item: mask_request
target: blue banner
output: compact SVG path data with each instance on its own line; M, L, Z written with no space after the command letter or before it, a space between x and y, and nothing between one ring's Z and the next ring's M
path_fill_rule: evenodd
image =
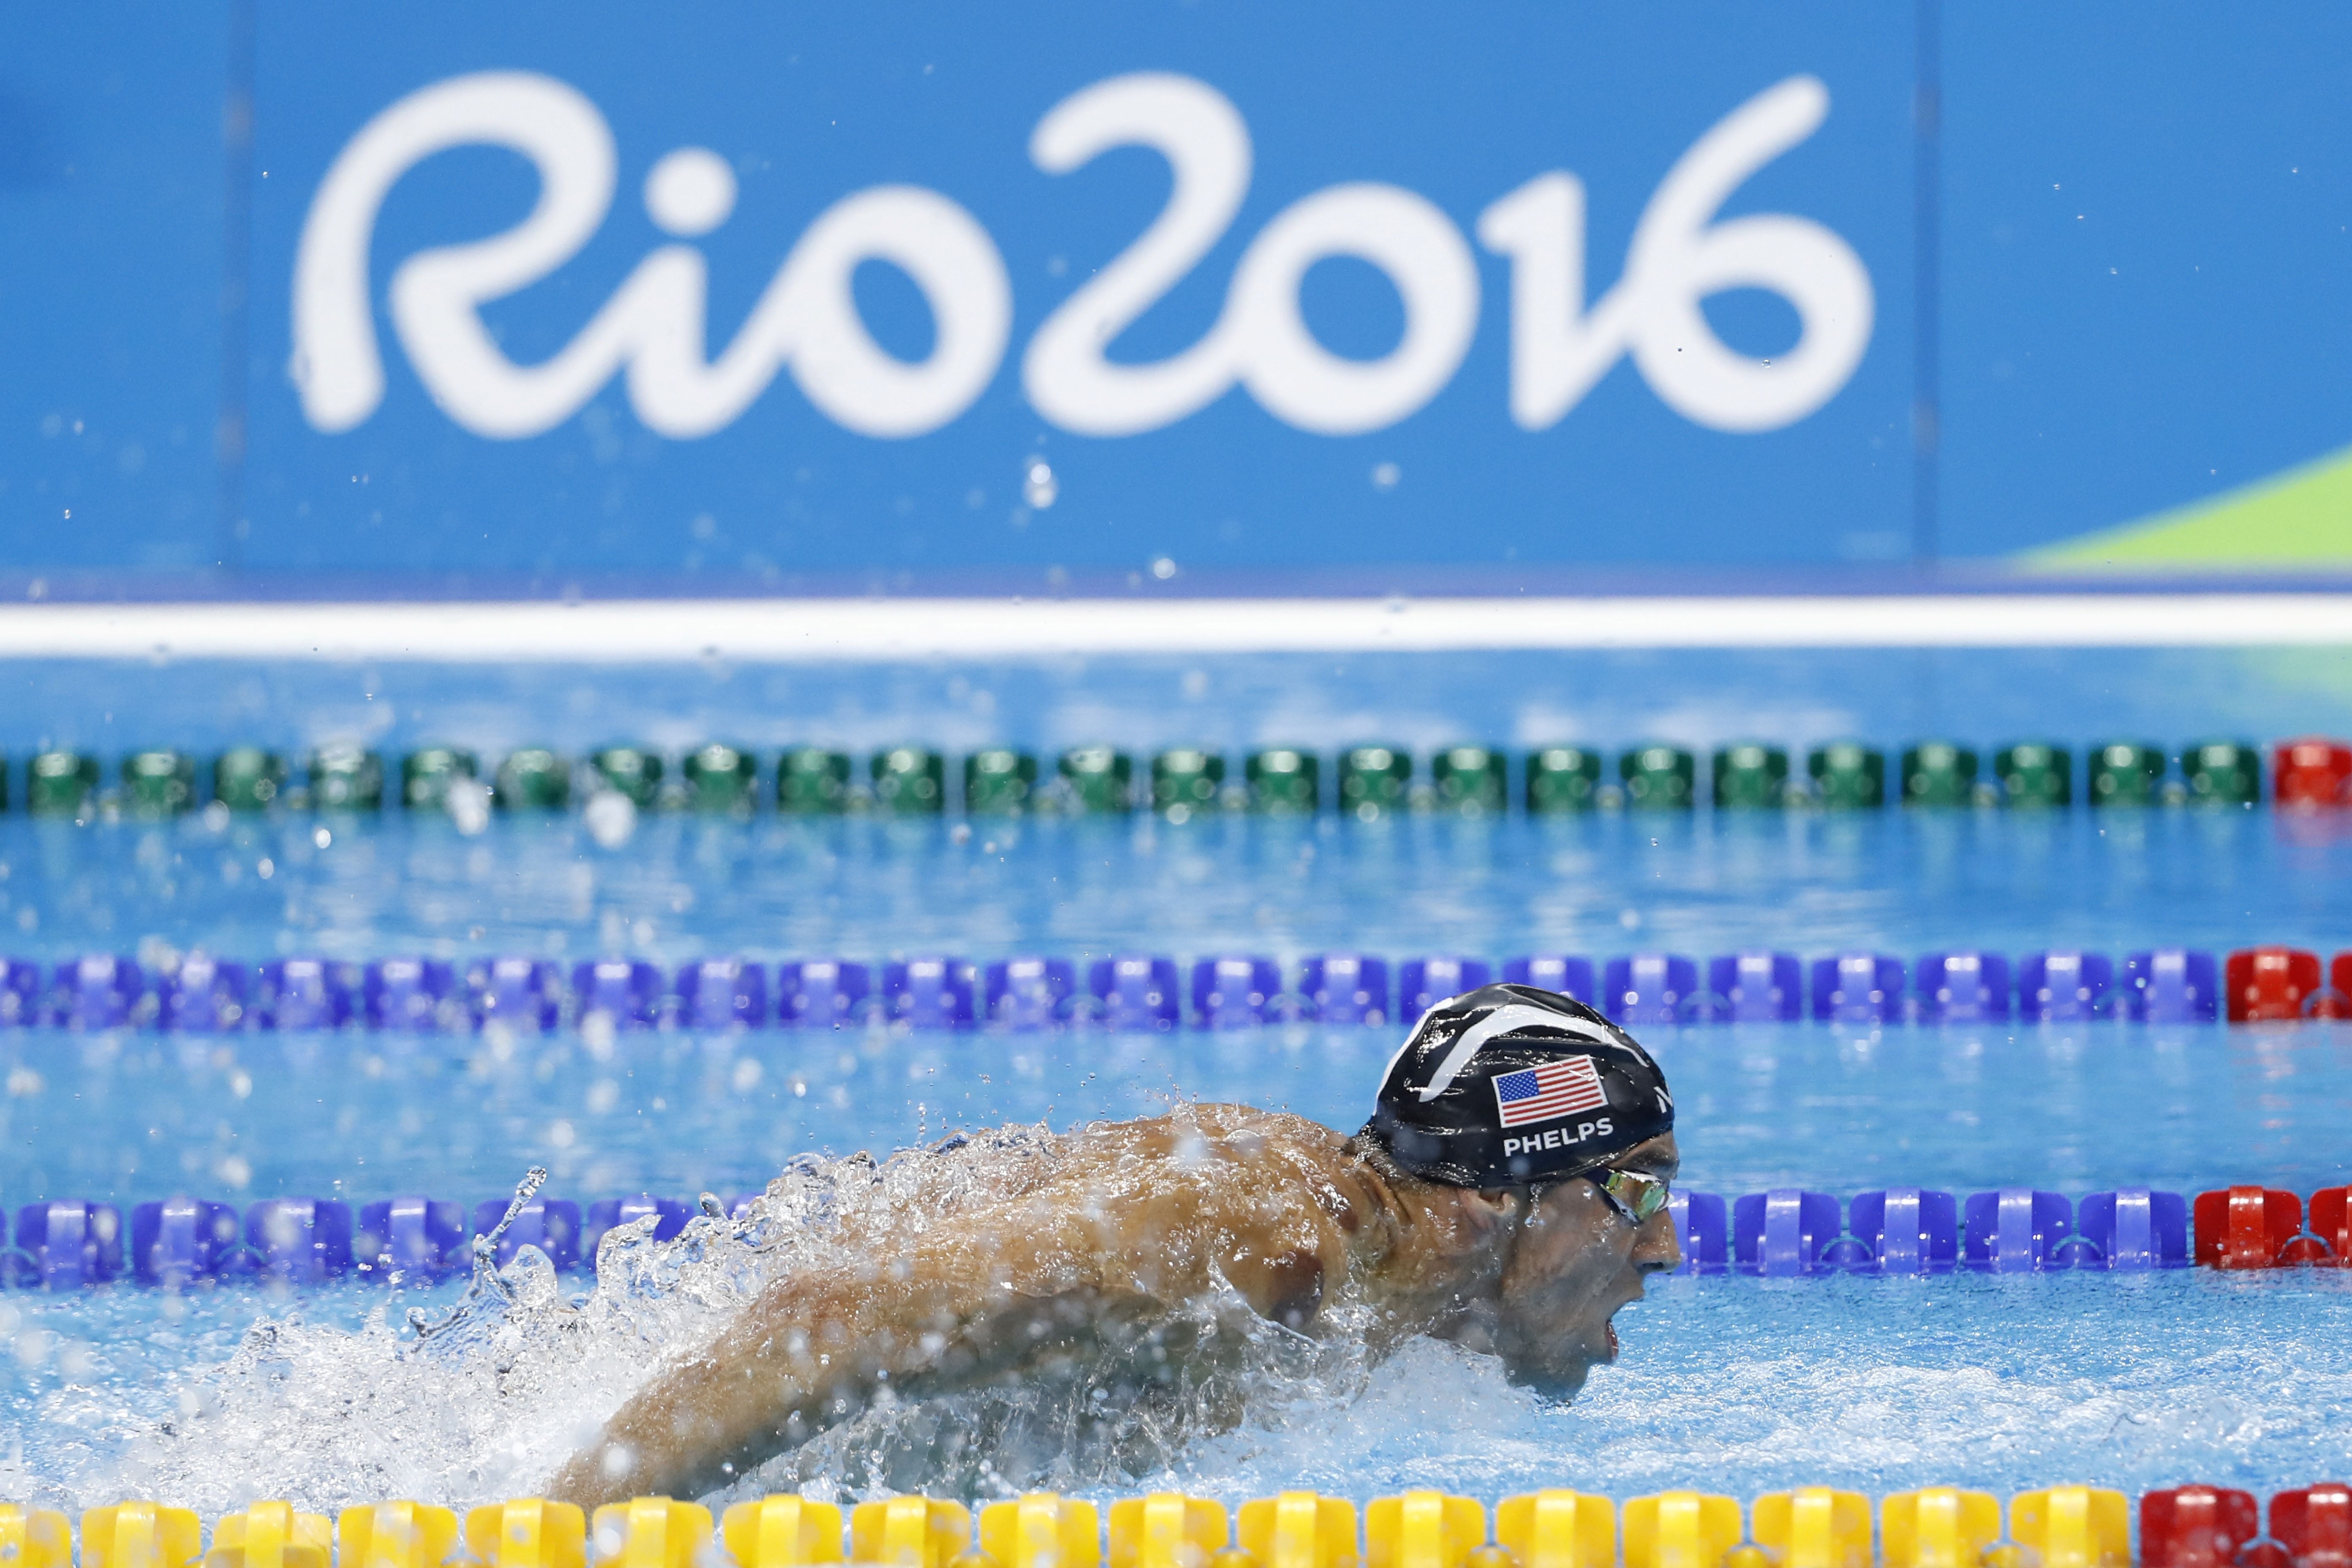
M1826 13L1797 37L1720 5L1610 24L1534 6L1506 7L1469 28L1411 7L1250 9L1215 4L1175 9L1034 5L1008 16L933 5L892 13L626 8L557 30L532 14L375 29L289 8L265 35L256 271L291 280L289 308L258 321L256 389L250 564L394 567L453 556L481 566L739 569L766 574L958 567L1275 567L1353 562L1814 558L1857 528L1900 531L1907 500L1908 20L1878 6ZM1709 37L1696 56L1654 44L1683 30Z
M106 5L25 7L10 17L7 49L0 52L0 564L42 570L184 570L214 564L226 544L220 489L225 380L243 381L241 365L225 372L226 165L224 121L230 83L231 27L222 6L196 5L148 10Z
M1699 0L1640 10L1509 2L1442 18L1402 5L1255 8L1203 4L861 10L429 5L330 13L276 3L42 16L0 77L0 566L26 573L203 568L226 582L618 582L777 592L967 584L1022 592L1108 581L1416 586L1767 566L1814 572L2030 552L2140 519L2139 559L2308 531L2347 424L2331 367L2344 360L2340 68L2352 58L2352 23L2311 6L2257 18L2160 15L1820 6L1794 16Z

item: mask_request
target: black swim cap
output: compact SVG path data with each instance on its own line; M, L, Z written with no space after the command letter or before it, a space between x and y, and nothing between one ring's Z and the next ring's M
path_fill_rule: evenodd
M1428 1180L1465 1187L1500 1188L1555 1180L1598 1168L1627 1150L1674 1128L1671 1094L1655 1062L1637 1042L1591 1007L1553 992L1519 984L1493 984L1450 999L1431 1009L1388 1067L1373 1116L1361 1133L1378 1142L1402 1170Z

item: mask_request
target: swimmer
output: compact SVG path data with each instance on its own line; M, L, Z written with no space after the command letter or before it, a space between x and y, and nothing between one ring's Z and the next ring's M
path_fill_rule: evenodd
M1373 1354L1428 1334L1497 1356L1512 1381L1565 1399L1619 1349L1612 1317L1680 1258L1665 1198L1677 1167L1672 1101L1659 1068L1636 1042L1586 1005L1532 986L1489 985L1433 1007L1388 1066L1371 1120L1352 1139L1296 1116L1208 1103L1149 1120L1092 1125L1053 1139L1034 1174L950 1216L904 1215L887 1235L860 1238L868 1268L776 1278L719 1336L638 1391L552 1479L549 1495L585 1506L645 1495L694 1496L715 1489L865 1405L884 1384L910 1398L1032 1376L1056 1361L1140 1345L1187 1305L1235 1292L1259 1318L1312 1337L1339 1305L1365 1308Z

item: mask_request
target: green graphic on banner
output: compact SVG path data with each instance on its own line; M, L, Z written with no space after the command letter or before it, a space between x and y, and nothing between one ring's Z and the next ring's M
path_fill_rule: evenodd
M2259 481L2123 526L2025 553L2019 560L2030 570L2077 572L2104 569L2147 570L2281 569L2352 563L2352 447Z

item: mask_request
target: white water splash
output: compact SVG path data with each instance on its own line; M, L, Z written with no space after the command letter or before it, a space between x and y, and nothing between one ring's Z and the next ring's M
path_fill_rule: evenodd
M2194 1270L2130 1279L2102 1275L1798 1281L1674 1279L1621 1318L1626 1352L1568 1408L1508 1385L1494 1360L1423 1339L1375 1364L1343 1310L1319 1342L1283 1331L1222 1300L1168 1326L1192 1351L1186 1376L1151 1379L1108 1359L1009 1387L906 1402L885 1399L744 1477L727 1497L776 1490L841 1499L912 1490L981 1499L1037 1487L1097 1495L1171 1487L1231 1502L1300 1485L1360 1499L1427 1486L1487 1498L1563 1484L1621 1497L1691 1485L1745 1497L1797 1484L1840 1484L1872 1493L1951 1483L2002 1493L2068 1480L2138 1489L2190 1479L2269 1491L2336 1473L2352 1435L2352 1379L2340 1352L2352 1332L2352 1279L2332 1269L2240 1277ZM850 1238L881 1217L914 1235L1026 1186L1052 1169L1058 1141L1041 1130L1011 1129L889 1159L795 1162L741 1224L703 1217L665 1244L640 1224L605 1238L598 1289L567 1301L545 1260L530 1251L446 1326L420 1338L377 1315L356 1333L275 1317L257 1326L224 1363L179 1381L70 1384L41 1401L36 1435L0 1436L0 1493L69 1509L151 1495L216 1513L271 1496L319 1510L405 1495L460 1505L532 1492L665 1358L702 1343L779 1270L847 1267Z
M1042 1129L1017 1129L874 1160L796 1160L740 1220L699 1216L671 1242L652 1240L652 1219L607 1233L599 1250L596 1288L568 1299L544 1255L525 1247L503 1272L480 1271L464 1302L440 1322L393 1323L381 1307L355 1331L274 1316L257 1322L225 1363L190 1373L163 1392L67 1386L43 1403L42 1419L80 1428L86 1444L43 1444L40 1476L0 1455L0 1488L76 1509L133 1495L161 1497L214 1514L274 1497L321 1510L397 1496L462 1505L534 1492L665 1360L700 1347L780 1273L866 1267L851 1238L891 1227L908 1240L1033 1181L1054 1163L1058 1141ZM1315 1342L1265 1322L1229 1292L1171 1319L1150 1337L1179 1372L1138 1371L1132 1353L1084 1358L1050 1378L914 1402L883 1397L745 1478L734 1490L866 1496L920 1489L968 1495L1117 1487L1176 1468L1202 1435L1242 1426L1278 1433L1297 1409L1318 1408L1361 1388L1367 1357L1345 1309L1328 1342ZM58 1475L58 1461L77 1452L82 1463Z

